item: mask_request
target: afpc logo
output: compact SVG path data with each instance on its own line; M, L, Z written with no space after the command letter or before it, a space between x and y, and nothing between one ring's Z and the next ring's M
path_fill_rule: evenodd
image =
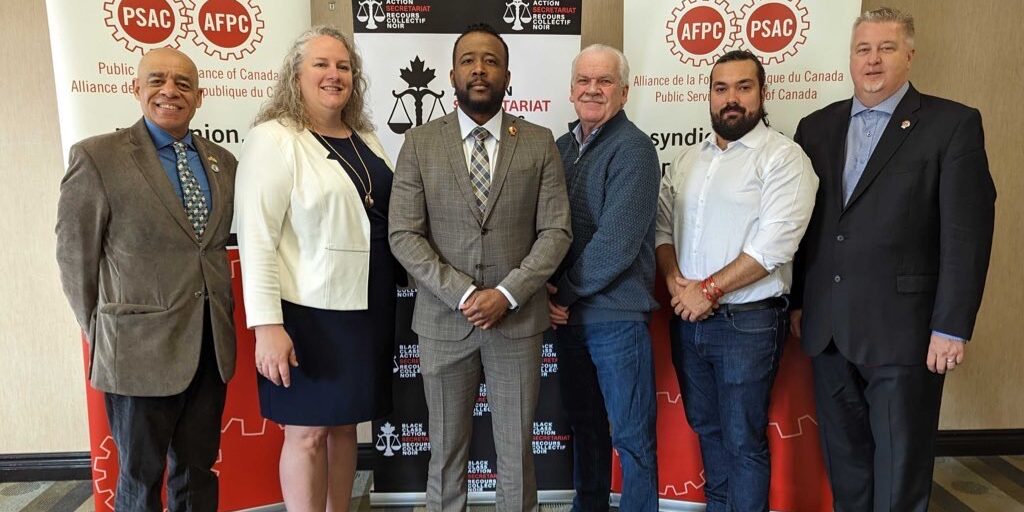
M672 53L677 56L682 63L697 66L713 64L716 59L736 43L739 28L736 22L736 15L725 0L686 0L681 6L673 9L672 16L666 24L667 31L666 38Z
M112 29L112 37L123 44L128 51L142 54L151 49L165 47L180 48L183 40L191 33L191 41L207 55L223 60L240 60L255 51L257 45L261 42L264 23L261 18L261 9L249 0L107 0L103 7L106 13L105 24Z
M244 2L237 0L206 0L196 13L192 41L208 55L224 60L239 60L254 52L258 43L262 42L262 31L264 24L261 18L261 9L249 0ZM196 5L190 1L193 12Z
M683 4L672 10L672 15L666 25L667 31L666 39L671 51L682 63L697 66L712 64L725 53L735 48L749 49L759 56L766 64L783 62L788 56L793 56L806 41L806 32L809 26L807 9L801 5L800 0L749 0L744 3L738 15L725 0L684 0Z

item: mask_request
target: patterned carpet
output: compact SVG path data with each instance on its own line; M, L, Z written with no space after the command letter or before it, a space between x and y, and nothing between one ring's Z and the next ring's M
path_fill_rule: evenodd
M930 510L936 512L1024 512L1024 456L1001 457L946 457L937 459L933 480L934 484ZM0 512L90 512L94 510L91 492L91 483L87 481L67 481L63 482L32 482L0 483ZM357 476L356 488L362 495L353 499L352 510L370 511L368 495L370 483L370 472L360 472ZM550 504L541 506L542 512L561 512L570 509L567 504ZM419 512L424 508L374 508L373 512ZM469 506L472 512L494 511L494 506Z

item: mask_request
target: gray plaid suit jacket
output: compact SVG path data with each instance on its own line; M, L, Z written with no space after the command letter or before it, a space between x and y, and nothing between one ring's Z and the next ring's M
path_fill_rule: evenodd
M462 340L474 329L457 308L469 285L490 288L502 285L520 305L495 327L504 337L516 339L537 335L549 327L547 296L544 284L565 255L571 241L570 217L562 164L550 130L503 113L501 138L485 213L477 209L461 139L457 114L453 113L407 132L395 169L389 212L389 235L393 253L415 281L418 291L412 325L416 334L438 340Z

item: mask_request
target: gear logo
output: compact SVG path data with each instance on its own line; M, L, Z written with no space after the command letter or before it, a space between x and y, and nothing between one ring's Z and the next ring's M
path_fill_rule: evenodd
M151 49L165 47L178 48L187 34L186 26L189 20L185 7L180 0L107 0L102 6L106 13L105 24L112 30L112 36L116 41L121 42L128 51L142 54Z
M259 7L253 4L253 0L206 0L201 6L192 21L192 40L205 54L225 61L242 59L248 54L254 53L257 45L263 41L262 30L265 24L261 17L262 11ZM190 4L190 12L196 12L196 0L187 0Z
M735 45L739 29L736 16L725 0L684 0L682 5L672 10L672 17L666 24L666 40L672 53L677 56L682 63L696 66L713 64L716 59Z
M809 28L808 13L807 9L801 5L800 0L749 0L741 9L741 17L742 21L741 36L760 57L765 64L782 63L788 57L795 55L800 47L806 42L806 33Z

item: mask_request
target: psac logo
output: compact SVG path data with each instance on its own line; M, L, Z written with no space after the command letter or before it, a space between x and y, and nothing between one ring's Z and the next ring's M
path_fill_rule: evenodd
M178 48L187 37L207 55L223 60L239 60L255 51L257 44L262 42L262 30L264 26L261 9L249 0L108 0L102 5L106 14L105 23L111 29L113 38L123 44L128 51L142 54L150 49L164 47Z
M716 59L742 42L744 47L759 55L765 64L782 63L787 57L795 55L806 40L806 32L809 28L808 11L801 4L801 0L747 0L738 15L726 0L684 0L682 5L673 9L672 16L666 24L667 31L666 39L671 51L682 63L697 66L713 64Z

